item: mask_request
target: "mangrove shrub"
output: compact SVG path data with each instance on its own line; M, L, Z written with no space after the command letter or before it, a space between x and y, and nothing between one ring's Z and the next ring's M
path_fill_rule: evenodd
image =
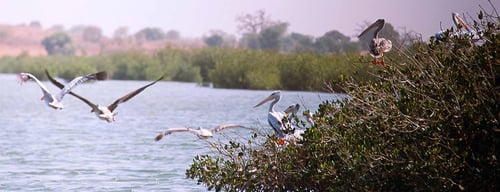
M273 137L257 134L246 143L213 144L216 153L196 156L186 173L187 177L195 179L209 189L235 191L459 191L498 191L500 174L499 158L500 136L500 109L499 78L500 56L499 17L480 13L477 21L474 21L475 34L453 36L453 29L444 41L417 42L407 49L393 51L394 60L373 74L375 79L368 81L360 81L350 78L337 82L343 86L348 95L345 100L323 102L314 116L316 126L306 129L303 140L282 146L276 144Z

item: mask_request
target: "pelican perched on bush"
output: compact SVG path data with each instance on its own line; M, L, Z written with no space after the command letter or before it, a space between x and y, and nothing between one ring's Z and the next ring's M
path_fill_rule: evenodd
M254 108L259 106L269 101L273 100L269 107L268 114L268 122L269 124L273 129L279 138L284 138L285 134L283 133L283 129L284 127L282 123L282 121L286 114L283 112L278 112L275 110L275 106L279 101L281 97L281 92L279 91L274 91L273 93L254 106Z
M306 119L311 126L314 126L315 125L314 120L313 113L309 111L305 111L307 112L304 112L304 117L305 115Z
M274 106L278 103L281 98L281 92L279 91L274 91L273 93L254 106L254 108L260 106L265 103L269 101L273 100L270 105L269 107L268 114L268 122L275 132L278 138L278 142L279 144L283 144L284 142L283 138L285 138L285 131L292 131L293 129L291 124L290 121L287 121L286 116L287 116L287 112L289 113L294 111L296 107L296 105L291 106L289 107L284 111L276 111Z
M451 34L451 36L455 36L466 35L466 34L473 37L476 35L476 32L469 27L466 22L462 19L458 13L453 12L452 15L452 20L457 29L456 28L457 31ZM446 31L441 31L437 33L434 36L437 40L442 41L446 38Z
M385 24L385 20L383 19L378 19L376 22L371 25L361 33L358 37L358 38L362 36L367 32L376 27L373 38L369 45L369 49L370 54L374 59L372 63L375 64L381 64L385 65L384 58L384 53L385 53L390 51L392 47L392 43L390 40L383 38L378 37L379 33L383 28ZM377 61L378 58L381 58L381 61Z
M300 109L300 104L292 104L283 111L287 116L287 121L291 123L292 118L293 120L293 115L296 115L297 113ZM291 128L291 125L290 126Z
M290 105L287 109L284 110L285 113L290 114L296 114L300 109L300 104L294 104Z
M174 128L170 128L162 132L157 136L155 137L155 141L157 141L161 140L164 136L177 132L188 132L194 134L200 138L201 139L206 139L214 136L212 135L214 134L225 129L242 128L252 130L252 129L247 127L235 124L222 124L224 125L219 125L213 128L209 129L207 129L200 127L198 129L194 129L187 127Z
M70 92L73 88L82 83L89 80L103 80L107 78L107 74L104 70L100 72L77 77L72 80L66 85L60 84L61 91L55 96L50 93L43 83L42 83L33 75L29 73L23 73L17 74L21 84L26 82L29 80L35 81L41 89L43 93L42 100L44 100L45 104L50 107L54 109L63 109L63 105L61 101L66 94Z
M76 97L91 107L91 112L94 112L99 119L107 121L109 123L114 121L115 119L114 118L117 113L113 112L118 106L118 105L127 101L138 94L145 90L148 87L163 79L164 76L161 76L160 78L144 86L125 95L121 97L116 100L111 104L108 106L103 106L95 104L91 102L87 99L83 97L72 92L68 93ZM46 72L45 70L47 76L52 83L58 87L62 89L63 89L63 85L52 77L50 75L47 70Z

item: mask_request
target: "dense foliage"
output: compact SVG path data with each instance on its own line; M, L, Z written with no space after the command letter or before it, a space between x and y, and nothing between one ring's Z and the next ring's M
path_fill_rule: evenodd
M188 177L206 185L208 189L238 191L455 191L459 190L476 191L498 191L500 187L498 182L500 177L499 154L497 150L500 146L500 54L500 17L480 13L474 27L478 34L453 36L453 29L448 34L448 38L441 43L431 38L430 43L416 43L410 48L403 50L393 50L392 59L388 66L372 74L377 78L371 81L362 81L349 78L341 82L349 96L347 100L323 102L314 117L317 124L305 132L303 140L283 146L276 145L273 137L257 134L246 143L212 144L216 149L214 154L197 156L186 173Z
M70 56L74 54L75 50L71 37L65 33L61 32L60 32L49 36L43 39L41 43L45 48L48 54L51 55L63 55Z
M223 48L210 48L189 50L166 48L156 53L148 54L135 51L88 57L69 57L61 56L39 57L31 57L24 55L16 57L5 57L0 59L0 72L9 73L29 72L44 80L44 68L61 77L69 79L75 76L96 71L106 70L112 79L129 80L152 80L163 74L166 74L165 80L203 83L201 82L212 82L214 87L223 88L270 89L305 90L316 90L325 91L323 82L332 80L342 75L350 75L359 71L358 78L368 78L367 72L375 70L373 66L368 66L363 63L353 64L352 59L358 56L354 54L327 54L305 53L291 53L287 54L270 51L246 50Z

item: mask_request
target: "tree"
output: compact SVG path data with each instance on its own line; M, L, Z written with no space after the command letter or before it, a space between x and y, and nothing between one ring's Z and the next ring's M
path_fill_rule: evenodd
M40 22L38 21L31 21L29 25L30 27L41 28L42 28L42 26Z
M210 47L221 47L223 45L224 41L222 36L216 34L212 34L211 36L204 38L204 42Z
M240 41L240 47L244 48L255 49L259 49L261 48L259 39L259 35L255 33L245 33L247 34L243 34L243 36Z
M123 43L125 40L129 38L128 29L127 27L120 27L116 29L113 34L113 38L116 42L121 43Z
M322 53L339 53L349 51L355 51L357 46L356 46L354 42L351 42L349 37L348 37L336 30L333 30L326 33L322 36L317 39L316 40L314 44L315 47L317 52Z
M252 14L248 14L242 15L237 17L236 20L238 23L237 27L239 32L246 33L250 33L257 34L265 28L270 26L274 24L274 23L266 13L264 10L259 10Z
M278 23L273 25L272 25L263 29L259 34L259 38L260 48L263 49L280 50L283 42L284 35L287 29L288 25L288 23Z
M313 42L313 37L311 36L305 35L298 33L292 32L291 34L286 37L285 38L283 42L283 51L300 52L309 52L314 51Z
M161 29L157 28L144 28L135 34L136 39L141 40L155 41L164 39L165 37L165 35Z
M88 42L96 43L99 42L102 36L102 31L100 28L93 26L89 26L85 27L82 34L83 40L84 40Z
M75 49L72 43L72 39L65 33L63 32L59 32L43 39L42 44L45 48L48 54L51 55L74 55Z
M242 47L254 49L268 49L279 50L282 45L283 38L289 24L282 22L276 22L271 20L264 10L259 10L254 14L247 14L237 17L238 26L238 30L243 33L243 37L240 41L240 46Z
M180 38L180 32L176 30L169 30L165 35L165 39L174 40L176 40Z

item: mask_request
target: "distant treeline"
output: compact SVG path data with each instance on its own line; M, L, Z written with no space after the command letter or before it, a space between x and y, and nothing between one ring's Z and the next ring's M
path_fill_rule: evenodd
M271 51L234 49L224 48L210 48L187 50L168 47L154 54L148 54L140 52L127 52L87 57L65 56L34 57L24 56L0 58L0 73L9 73L29 72L42 79L46 79L44 72L45 68L54 75L66 79L70 79L78 75L104 70L108 72L110 78L118 80L151 80L165 74L165 80L203 83L210 82L216 88L268 89L301 90L325 90L325 82L330 82L346 76L354 76L361 79L366 79L370 78L369 72L375 69L366 58L361 61L358 53L329 54L307 53L282 53Z

